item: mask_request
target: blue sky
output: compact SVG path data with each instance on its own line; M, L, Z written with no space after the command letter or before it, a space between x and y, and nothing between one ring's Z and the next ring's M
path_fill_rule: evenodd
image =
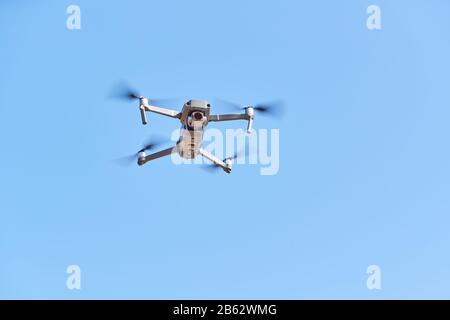
M449 168L450 66L450 2L442 0L422 1L225 1L80 1L3 1L0 7L0 139L2 151L0 159L0 298L65 299L119 298L132 299L262 298L269 299L349 298L366 299L418 298L450 298ZM280 128L280 172L274 176L261 176L257 165L237 166L232 174L208 174L194 166L174 166L168 157L140 167L117 167L113 159L136 151L144 140L153 134L168 136L180 123L149 113L149 126L142 126L135 105L108 98L112 86L124 79L151 97L177 97L182 102L191 98L208 99L219 97L245 103L281 98L287 103L284 119L256 118L255 128ZM382 30L370 31L366 28L366 8L373 3L381 6ZM382 290L366 289L366 267L379 264L382 274ZM72 3L81 7L81 30L66 29L66 8ZM66 267L75 264L81 267L81 290L66 289ZM245 123L212 125L218 129L245 127Z

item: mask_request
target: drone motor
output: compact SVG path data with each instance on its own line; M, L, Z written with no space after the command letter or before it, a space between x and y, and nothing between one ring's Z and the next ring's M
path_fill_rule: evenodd
M138 158L138 165L142 165L145 164L146 153L144 151L140 151L142 152L139 152L137 156Z

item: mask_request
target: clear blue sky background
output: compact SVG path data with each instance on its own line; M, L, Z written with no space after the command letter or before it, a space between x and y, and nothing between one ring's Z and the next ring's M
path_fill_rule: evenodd
M0 298L240 298L387 298L450 298L450 186L450 125L450 2L442 0L422 1L205 1L5 1L0 6ZM168 137L179 122L149 114L150 126L142 126L135 105L109 99L110 90L119 80L127 80L150 97L179 97L181 101L193 98L221 97L236 101L249 102L280 98L286 100L287 112L282 121L257 118L255 128L280 128L281 162L278 176L260 176L258 166L237 166L232 174L209 175L195 166L174 166L168 157L142 167L118 167L112 159L134 152L152 132ZM366 8L374 2L382 9L382 31L366 30ZM77 263L82 269L82 289L71 291L66 288L66 266ZM82 30L66 30L66 7L74 2L81 7ZM366 289L366 268L373 263L382 269L382 291Z

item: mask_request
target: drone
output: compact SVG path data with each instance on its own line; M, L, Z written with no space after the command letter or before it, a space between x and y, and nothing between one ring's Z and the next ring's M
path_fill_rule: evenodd
M193 159L200 155L208 160L213 164L212 168L222 168L227 174L231 173L233 160L238 157L238 154L221 160L209 152L202 148L204 130L210 122L234 121L243 120L247 121L247 133L251 134L255 112L268 113L272 113L274 109L280 106L281 102L253 105L245 105L243 106L223 100L221 102L236 109L242 110L241 113L223 114L211 114L211 106L208 101L192 99L184 103L181 111L174 110L153 105L157 99L153 100L138 94L127 88L115 96L132 100L137 100L141 118L142 124L147 126L148 122L146 113L149 112L180 120L181 124L180 136L175 145L166 149L147 155L146 151L153 149L156 145L150 142L131 157L137 157L137 164L141 166L156 159L176 153L181 157L187 159Z

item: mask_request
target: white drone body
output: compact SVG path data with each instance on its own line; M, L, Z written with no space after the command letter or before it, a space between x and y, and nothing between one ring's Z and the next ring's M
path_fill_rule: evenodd
M251 106L244 107L244 112L239 114L210 115L210 105L207 101L201 100L190 100L184 104L181 112L151 105L146 97L139 97L139 107L141 114L141 120L144 125L148 124L146 112L151 112L170 117L179 119L182 125L180 133L180 137L175 146L166 149L146 156L145 149L139 152L137 161L138 165L142 165L152 160L172 154L174 152L178 153L181 157L188 159L192 159L200 155L209 160L217 166L222 168L226 173L231 173L232 165L232 157L222 160L216 157L202 148L203 136L204 130L209 122L243 120L248 121L247 132L251 133L254 116L254 108Z

